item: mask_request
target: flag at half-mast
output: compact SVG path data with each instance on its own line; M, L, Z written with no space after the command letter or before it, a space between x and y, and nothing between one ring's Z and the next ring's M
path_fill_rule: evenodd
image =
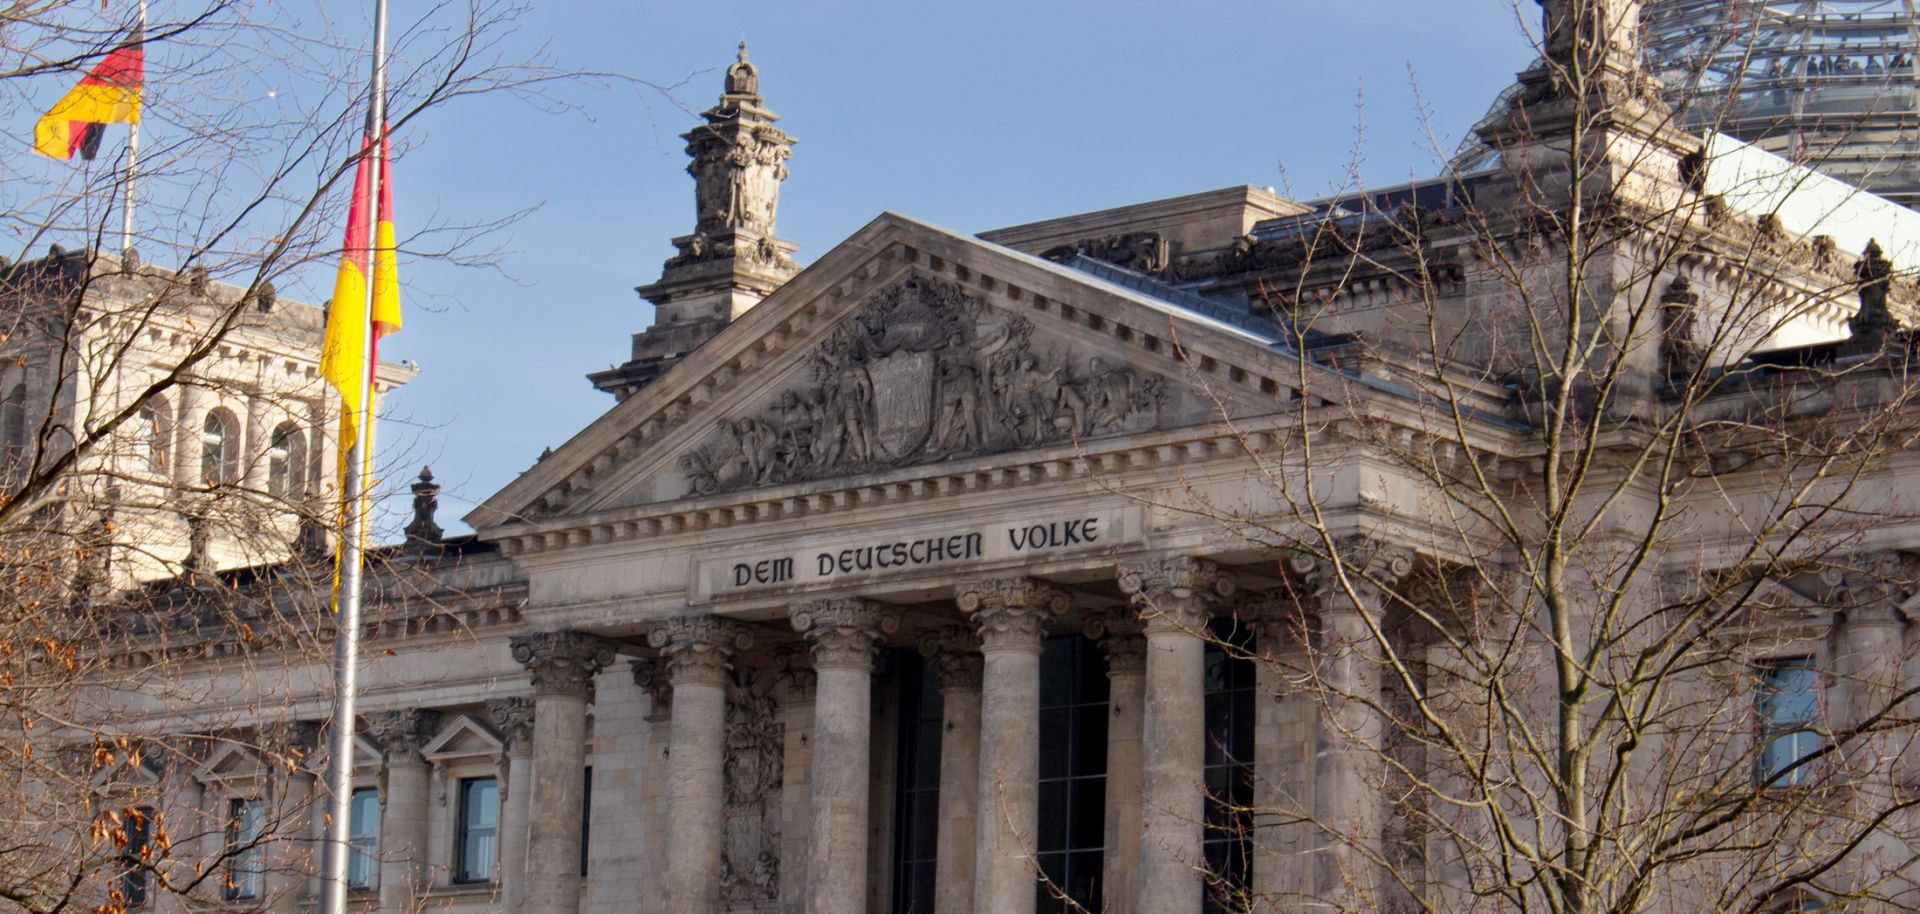
M377 216L370 223L367 205L372 156L362 154L357 169L342 255L328 312L321 366L323 376L339 391L343 403L340 436L341 474L364 468L348 468L346 455L357 439L359 417L370 412L362 397L371 395L379 339L401 329L401 320L392 211L390 152L385 139L381 140ZM368 283L374 291L369 313ZM374 244L369 264L369 231ZM363 153L371 141L363 140Z
M59 159L70 159L77 151L83 159L92 160L98 151L105 125L111 123L138 123L141 112L144 77L144 23L137 25L129 39L102 58L77 85L52 106L36 123L34 150L40 154Z

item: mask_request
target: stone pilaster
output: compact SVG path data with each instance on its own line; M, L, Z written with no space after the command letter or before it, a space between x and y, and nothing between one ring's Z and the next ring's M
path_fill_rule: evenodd
M811 791L812 737L818 680L807 649L801 645L787 645L779 652L777 663L780 671L777 692L783 729L782 766L782 831L779 906L780 914L805 914L811 849L812 809Z
M535 706L532 698L514 697L487 702L487 713L505 738L499 831L501 893L508 911L524 911L527 897L528 835L532 809Z
M1045 583L1023 577L966 584L956 590L956 605L973 619L981 640L983 658L979 782L976 820L974 908L999 914L1032 914L1035 908L1038 755L1039 661L1048 623L1066 611L1066 594Z
M1142 792L1144 772L1144 716L1146 700L1145 679L1147 645L1142 621L1131 609L1122 608L1084 613L1086 636L1097 639L1106 657L1110 684L1105 802L1104 904L1107 914L1133 914L1138 890L1142 819Z
M429 767L420 752L438 729L440 714L434 710L412 710L369 714L370 730L381 743L385 768L384 789L381 796L380 865L380 910L386 914L401 914L415 910L428 888L433 858L428 840L429 802Z
M608 640L576 631L537 633L512 639L512 656L527 669L533 685L532 762L538 777L533 778L527 834L524 909L529 914L578 914L580 893L579 863L581 852L580 811L585 791L586 708L593 698L595 677L613 661L617 647Z
M725 802L723 771L725 757L727 672L736 653L752 645L752 633L739 624L708 615L689 615L666 620L649 631L649 641L665 658L672 690L672 706L665 886L666 910L675 914L712 914L717 910Z
M648 746L642 783L642 872L662 875L667 870L667 848L672 839L668 830L670 815L670 784L672 722L670 714L672 688L666 660L658 657L646 657L631 661L631 669L636 684L649 696L650 708L646 720L648 731ZM658 891L640 891L634 899L638 914L665 914L665 894Z
M875 650L882 636L898 628L898 613L879 604L855 598L810 601L791 608L791 625L810 641L816 677L811 777L812 853L808 876L809 914L864 914L867 898L867 842L870 782L871 680Z
M1145 669L1146 705L1143 716L1144 759L1141 792L1143 804L1136 913L1200 910L1203 894L1202 866L1206 797L1202 774L1205 758L1204 701L1204 654L1207 623L1218 600L1232 593L1235 581L1210 561L1182 556L1125 564L1119 568L1119 584L1141 614L1147 643Z
M976 633L966 626L951 626L925 634L919 647L937 672L943 703L943 730L941 742L938 831L936 837L936 882L933 914L973 914L981 722L981 695L984 663Z
M1311 691L1296 686L1310 667L1309 633L1318 630L1318 618L1305 616L1297 602L1283 591L1249 596L1237 610L1254 630L1260 662L1256 665L1252 882L1257 896L1283 910L1302 904L1311 895L1313 872L1309 853L1315 834L1311 822L1319 708Z
M1381 674L1373 632L1381 617L1384 588L1395 585L1412 570L1412 555L1406 551L1358 540L1343 548L1339 566L1323 557L1299 555L1289 561L1311 595L1320 623L1316 670L1323 705L1314 784L1314 816L1324 849L1316 854L1315 892L1339 910L1357 910L1374 900L1382 876L1373 862L1381 854L1385 804L1380 792L1369 786L1370 775L1381 768L1385 723L1381 716Z
M313 842L314 824L325 802L317 790L318 778L303 764L315 756L321 746L321 727L317 722L298 721L288 725L283 750L289 763L275 828L279 833L268 869L267 890L271 910L277 914L297 914L305 903L310 880L317 871L321 856L314 851L322 846Z

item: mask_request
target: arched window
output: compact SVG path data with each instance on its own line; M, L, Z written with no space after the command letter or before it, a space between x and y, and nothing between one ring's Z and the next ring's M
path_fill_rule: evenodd
M285 422L276 427L271 437L267 456L268 464L268 484L269 494L282 498L300 495L302 491L305 462L303 437L298 426L292 422Z
M207 416L201 435L201 475L204 483L210 485L230 484L239 480L239 459L238 424L226 410L216 409Z
M155 397L141 407L136 417L133 432L133 448L137 468L142 471L156 473L163 472L167 464L164 416L166 412L165 401Z
M4 448L4 456L10 459L22 458L27 451L28 441L26 409L26 389L24 384L16 384L6 395L4 401L0 401L0 448Z

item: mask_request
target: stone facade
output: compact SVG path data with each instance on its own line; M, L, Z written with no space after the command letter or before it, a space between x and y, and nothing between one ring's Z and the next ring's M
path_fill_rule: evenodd
M1460 381L1487 464L1468 465L1416 421L1432 400L1393 359L1352 347L1352 335L1391 335L1429 294L1445 312L1499 313L1502 301L1435 259L1429 288L1409 289L1403 265L1348 223L1306 225L1367 255L1330 278L1300 248L1299 219L1335 213L1239 188L966 237L886 214L801 271L775 243L749 267L741 245L768 243L789 138L772 127L744 49L707 124L689 134L699 220L659 284L663 332L692 326L666 309L682 289L724 300L765 277L749 308L726 306L693 348L603 376L618 405L468 516L485 547L412 570L464 594L444 598L468 628L407 621L395 587L373 606L395 657L368 670L364 708L378 728L364 770L385 787L381 882L362 904L385 911L714 914L1010 914L1059 909L1035 874L1125 914L1411 909L1412 893L1458 905L1476 873L1430 829L1450 811L1420 805L1415 777L1445 789L1411 709L1417 696L1486 694L1491 684L1453 648L1484 637L1542 657L1567 656L1528 615L1486 613L1487 595L1524 572L1520 556L1489 549L1484 519L1445 515L1432 474L1481 471L1517 486L1534 476L1523 433L1550 392L1517 376L1506 386ZM1872 491L1837 498L1879 512L1826 568L1769 583L1767 625L1734 652L1757 665L1785 657L1821 668L1827 733L1858 726L1920 680L1912 608L1920 602L1920 514L1896 481L1920 464L1899 450L1886 455ZM1708 363L1690 344L1710 332L1737 276L1697 253L1639 288L1661 311L1644 347L1622 349L1640 408ZM1703 519L1654 551L1630 593L1584 579L1583 605L1679 606L1743 541L1717 491L1686 505ZM1916 287L1827 253L1832 263L1782 253L1765 279L1801 291L1851 273L1876 339L1850 384L1881 385ZM1569 97L1543 65L1522 78L1538 110L1484 128L1517 155L1474 191L1491 200L1553 169L1554 116ZM1745 668L1687 696L1740 696L1738 716L1656 735L1705 770L1747 772L1760 745ZM1602 45L1598 93L1640 113L1639 73L1609 45L1633 4L1620 0L1589 21L1546 4L1553 53ZM1882 910L1913 909L1912 810L1901 810L1867 856L1821 884L1837 894L1872 885ZM468 884L454 878L463 819L448 791L485 776L504 784L495 876ZM1912 730L1887 727L1880 753L1850 761L1848 802L1912 789ZM281 694L241 694L211 664L197 668L215 702L252 704L260 721L320 718L321 693L291 678ZM1648 192L1677 193L1687 138L1629 118L1617 127L1676 166ZM1756 217L1723 213L1698 238L1700 249L1767 232ZM1516 675L1490 708L1533 706L1553 689ZM179 803L212 815L216 777L183 778ZM1706 405L1713 416L1749 416L1759 383ZM1649 907L1687 909L1700 886L1649 888ZM1431 463L1387 460L1382 443L1431 442ZM1394 225L1441 231L1461 223L1411 207ZM1335 332L1291 333L1308 305L1325 306ZM1325 283L1326 297L1265 282L1291 269ZM1729 469L1731 483L1759 485L1767 465ZM1629 550L1631 519L1605 532ZM1432 725L1485 726L1468 712ZM1475 339L1462 360L1499 355Z

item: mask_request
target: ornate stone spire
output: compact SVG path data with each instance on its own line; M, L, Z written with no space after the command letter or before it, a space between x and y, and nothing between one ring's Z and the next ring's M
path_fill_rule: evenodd
M704 123L683 134L695 184L696 221L693 233L672 239L678 253L666 262L660 280L636 290L657 307L654 325L633 338L632 358L626 364L588 376L596 386L622 399L644 386L790 279L799 269L790 256L797 247L777 237L775 226L780 186L785 179L794 139L775 125L779 117L763 106L758 68L748 59L746 43L742 41L735 61L727 68L719 103L703 113Z

